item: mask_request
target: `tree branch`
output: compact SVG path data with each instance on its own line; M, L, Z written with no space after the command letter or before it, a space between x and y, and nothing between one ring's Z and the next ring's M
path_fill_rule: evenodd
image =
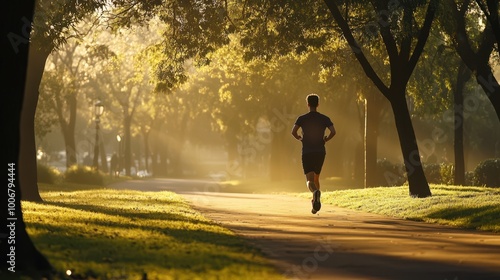
M427 41L432 25L433 20L434 20L437 7L437 0L431 0L427 8L426 14L425 18L424 23L419 33L418 40L412 55L409 61L407 71L409 77L413 71L423 51L425 45Z
M344 36L346 40L350 46L355 56L361 65L366 74L380 91L384 96L388 97L388 88L383 82L374 70L370 63L369 63L361 49L357 43L346 21L341 14L334 0L325 0L325 4L326 4L335 20L341 29Z

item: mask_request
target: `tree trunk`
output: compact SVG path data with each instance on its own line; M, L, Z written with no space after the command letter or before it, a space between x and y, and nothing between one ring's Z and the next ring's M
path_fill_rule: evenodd
M377 157L378 135L378 131L380 119L381 111L380 97L375 95L375 93L371 93L367 100L366 107L366 113L365 120L366 124L365 131L365 176L364 187L373 187L377 185Z
M285 166L285 162L289 163L290 162L285 160L285 148L284 143L286 142L284 138L289 135L285 133L285 129L280 131L272 132L273 136L271 142L270 168L270 179L273 181L278 181L282 180L286 177L285 172L289 167ZM258 151L254 148L254 152L257 153Z
M107 172L108 174L109 170L108 164L106 151L103 138L102 135L101 131L100 133L99 142L99 149L100 153L101 163L99 166L99 169L106 174Z
M500 86L497 80L493 74L491 67L486 63L482 63L477 66L476 73L476 79L478 83L482 88L489 99L494 108L498 118L500 121Z
M63 115L62 110L62 106L57 110L61 110L58 114L62 133L64 138L66 150L66 167L69 167L77 163L76 151L75 132L76 117L77 105L77 101L76 96L71 95L67 98L69 113L70 117L67 124Z
M404 160L404 164L408 179L410 196L415 197L422 198L431 196L429 185L424 174L419 151L410 115L408 109L404 93L397 93L389 100L394 113L395 121L401 148ZM391 175L397 175L395 174L384 174L386 178L391 178Z
M149 132L145 132L143 133L144 145L144 151L145 165L145 169L149 174L150 170L149 161L150 156L149 141Z
M73 165L77 164L76 151L76 144L75 140L74 131L70 131L66 129L66 130L63 131L63 135L65 143L66 151L66 167L69 167L68 168Z
M463 133L464 121L463 114L464 108L463 99L464 101L463 94L464 88L467 82L471 77L471 73L467 66L462 62L459 67L457 75L457 81L456 86L454 92L454 156L455 160L454 183L456 185L465 185L465 163L464 154Z
M21 115L27 77L27 65L29 50L29 37L33 15L34 1L15 1L6 3L2 10L2 49L1 58L2 77L5 82L1 92L2 116L3 144L4 150L2 154L4 167L7 174L7 180L3 194L1 195L3 208L1 216L4 225L0 230L0 266L2 278L19 278L21 270L27 273L34 279L44 278L40 274L45 274L45 278L49 278L52 268L47 260L35 247L26 231L21 205L23 186L26 180L21 181L20 164L21 126L22 128ZM23 176L34 177L30 170L24 169ZM15 42L9 40L14 36ZM34 170L36 175L36 164ZM36 187L36 178L34 183Z
M131 120L130 116L126 115L125 114L124 121L124 162L125 172L127 176L131 176Z
M41 51L34 45L29 52L29 61L27 69L25 96L22 107L21 116L20 148L19 163L20 185L22 186L23 200L28 201L40 202L43 201L38 191L37 178L37 168L36 147L34 129L34 120L39 94L39 88L43 74L46 61L50 52Z

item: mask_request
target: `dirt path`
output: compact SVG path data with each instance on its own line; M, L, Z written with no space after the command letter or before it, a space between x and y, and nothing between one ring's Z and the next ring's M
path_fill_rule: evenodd
M170 190L181 194L198 210L206 216L246 238L254 245L262 250L281 271L290 279L394 279L457 280L500 279L500 235L463 230L459 230L441 226L389 218L383 216L358 212L323 204L321 211L315 215L310 214L310 200L284 195L222 193L218 186L205 181L171 180L156 179L146 182L129 182L119 184L114 187L152 191L159 190Z

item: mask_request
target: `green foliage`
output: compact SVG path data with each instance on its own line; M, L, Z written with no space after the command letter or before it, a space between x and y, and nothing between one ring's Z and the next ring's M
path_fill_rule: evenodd
M406 180L404 173L403 166L395 164L384 158L385 159L378 159L377 161L376 184L379 186L395 186L403 184Z
M429 183L438 184L452 184L454 180L454 168L453 164L440 163L440 164L434 163L436 164L424 164L423 166L424 172Z
M500 159L488 159L481 162L477 166L474 171L474 183L477 185L484 185L490 187L500 187Z
M476 185L475 180L475 172L473 171L467 171L465 174L465 183L466 185L470 185L472 186Z
M56 168L52 167L42 164L37 164L37 179L39 183L43 183L52 184L56 183L60 180L62 179L62 173L58 170Z
M454 180L455 168L453 164L441 163L440 166L441 184L445 184L450 185L454 183Z
M74 165L69 168L65 173L65 180L68 182L85 184L102 185L104 184L104 179L105 175L99 171L94 170L92 167L86 166Z

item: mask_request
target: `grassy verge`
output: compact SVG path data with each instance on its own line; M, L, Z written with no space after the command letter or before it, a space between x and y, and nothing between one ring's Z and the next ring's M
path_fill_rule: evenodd
M67 184L58 186L40 184L41 194L46 203L35 203L23 202L23 210L28 232L37 247L59 272L72 271L69 278L80 279L283 279L273 267L269 265L259 252L247 245L230 231L213 223L194 210L179 196L170 192L148 192L112 190L86 185Z
M328 191L322 193L322 202L357 210L412 220L448 225L462 228L500 232L500 188L495 188L436 185L431 185L432 197L422 199L412 198L408 195L408 187L387 187L351 190ZM298 195L310 198L310 193L302 193Z
M347 182L337 178L326 178L321 180L322 202L356 210L412 220L446 225L463 228L496 232L500 232L500 188L461 186L431 185L432 197L421 199L411 198L408 194L408 186L371 188L365 189L360 188L354 189L352 182ZM294 195L310 199L311 195L306 188L304 180L287 180L275 182L262 179L220 182L221 191L234 192L261 193L278 193Z

